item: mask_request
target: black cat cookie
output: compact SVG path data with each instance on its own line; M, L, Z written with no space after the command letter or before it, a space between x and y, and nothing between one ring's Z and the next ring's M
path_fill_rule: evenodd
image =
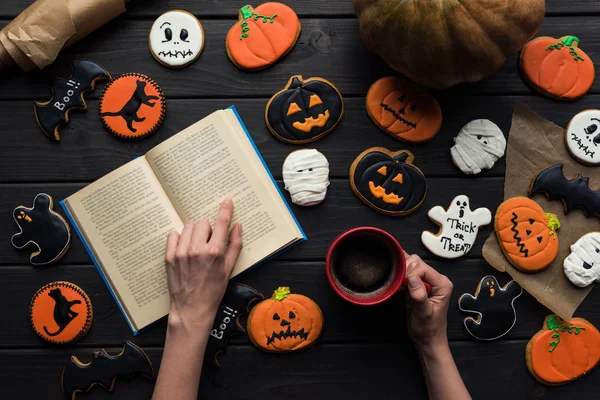
M56 141L60 141L59 130L60 126L69 122L69 112L74 109L85 110L88 108L84 98L84 94L95 89L96 82L106 80L112 79L110 74L101 67L94 63L89 61L76 61L72 61L72 72L70 76L66 78L57 77L52 86L53 95L51 99L44 102L34 101L34 111L37 122L44 134Z
M468 293L464 294L460 297L458 302L460 310L470 313L477 314L477 317L468 317L464 319L464 325L469 334L478 339L483 340L495 340L507 334L512 328L516 322L516 313L513 303L522 293L522 289L518 283L511 281L502 288L494 276L485 276L480 282L474 296Z
M52 197L44 193L40 193L35 197L32 209L21 205L14 209L13 216L20 230L20 232L12 236L11 241L13 246L18 249L23 249L30 246L37 247L37 251L33 252L30 257L30 263L35 266L46 265L51 264L57 261L65 254L69 247L70 241L70 230L66 221L57 213L53 209L53 201Z

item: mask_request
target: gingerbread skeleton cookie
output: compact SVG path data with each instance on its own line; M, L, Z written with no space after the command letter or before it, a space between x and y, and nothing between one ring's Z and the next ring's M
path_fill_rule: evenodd
M600 283L600 232L590 232L576 241L570 248L571 252L564 260L563 265L565 274L570 281L577 286L581 287L585 287L595 282Z
M282 170L285 189L289 191L293 203L303 206L311 206L321 203L325 198L329 184L329 165L328 161L324 155L315 149L302 149L290 153L284 162Z
M584 164L593 166L600 165L600 110L590 109L579 113L572 118L566 128L565 133L565 140L567 148L570 153L575 159Z
M490 210L486 208L479 208L473 211L471 210L468 197L464 195L459 195L453 199L447 211L440 206L433 207L428 213L429 218L436 222L440 227L439 233L435 234L427 231L423 232L421 238L422 242L429 251L438 256L445 258L457 258L462 256L469 252L475 241L480 228L490 223L492 218Z
M464 174L479 174L482 170L491 169L496 162L505 155L506 140L503 133L497 125L490 121L485 119L474 120L465 125L454 139L455 144L451 149L451 156L454 163Z
M190 64L196 60L202 52L205 40L202 26L198 20L193 14L180 10L172 10L161 15L154 23L151 28L149 35L149 44L150 50L154 58L162 64L169 67L178 68L184 67Z

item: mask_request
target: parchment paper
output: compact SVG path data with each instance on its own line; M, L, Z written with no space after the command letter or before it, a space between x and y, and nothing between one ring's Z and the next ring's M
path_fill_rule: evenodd
M566 130L544 119L522 104L517 103L514 108L512 126L509 135L506 156L506 175L504 191L504 199L519 196L527 196L530 184L534 176L549 166L560 163L564 165L563 172L568 179L579 173L590 178L589 186L594 190L600 188L600 167L589 167L575 161L566 148L564 136ZM600 219L593 217L587 219L581 210L574 210L565 215L561 201L548 201L544 195L536 195L532 198L547 212L557 214L562 227L558 230L559 246L559 254L547 269L541 272L532 274L522 273L511 265L506 259L500 248L494 232L486 241L483 248L483 257L496 269L507 272L529 293L564 320L570 320L577 308L591 290L593 285L586 288L578 288L567 279L563 271L563 261L570 252L570 246L583 235L592 231L600 231Z
M28 71L37 67L41 69L53 62L62 49L76 42L85 36L111 20L125 11L125 0L37 0L0 31L0 71L16 63L24 70Z

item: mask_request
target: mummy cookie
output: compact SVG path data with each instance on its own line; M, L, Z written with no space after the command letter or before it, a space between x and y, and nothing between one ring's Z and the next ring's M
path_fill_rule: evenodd
M292 202L301 206L311 206L321 203L325 198L329 184L329 165L328 161L323 154L314 149L302 149L290 153L284 162L282 171L285 189L289 191L291 196Z
M565 132L566 147L570 153L575 159L584 164L593 166L600 165L600 110L590 109L579 113L573 117L567 126Z
M190 64L196 60L202 52L205 40L202 26L196 17L190 13L180 10L172 10L161 15L154 23L151 28L149 35L149 44L150 50L153 56L157 61L166 66L176 68L184 67Z
M37 251L33 252L30 256L30 263L35 266L52 264L60 259L67 252L70 242L70 230L65 220L57 213L53 209L53 201L52 197L44 193L40 193L35 197L32 208L28 208L24 206L20 206L14 209L13 217L19 228L20 232L12 236L11 241L13 246L18 249L23 249L30 246L37 247Z
M460 310L470 313L477 314L477 317L468 317L464 319L464 325L468 333L474 337L481 340L495 340L507 334L512 328L516 321L516 312L514 308L514 302L522 293L522 288L515 281L511 281L505 286L501 288L495 277L491 276L485 276L480 282L474 296L468 293L464 294L460 297L458 302Z
M583 236L574 243L571 247L571 253L565 259L563 265L565 274L570 281L577 286L581 287L585 287L595 282L600 283L600 232L592 232Z
M454 163L464 174L478 174L485 169L491 169L497 160L505 155L506 140L503 133L497 125L490 121L485 119L474 120L465 125L454 139L455 144L451 149L451 156Z
M421 238L422 242L429 251L438 256L445 258L457 258L462 256L469 252L475 241L480 228L490 223L492 216L490 210L486 208L479 208L474 211L470 210L469 199L466 195L459 195L453 199L447 211L440 206L436 206L427 213L429 217L441 227L437 235L427 231L423 232Z

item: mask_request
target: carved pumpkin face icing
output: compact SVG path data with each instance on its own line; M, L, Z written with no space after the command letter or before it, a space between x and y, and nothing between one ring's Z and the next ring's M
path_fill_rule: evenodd
M267 126L273 135L284 142L301 144L317 140L335 129L341 120L344 110L342 96L331 82L321 78L311 78L304 80L300 75L291 77L284 89L273 96L267 105L265 115Z
M387 133L400 140L407 142L425 142L431 140L438 132L442 123L442 113L439 104L435 98L418 90L409 81L395 77L385 77L378 80L372 85L367 94L366 106L368 114L375 124Z
M384 148L375 147L366 150L357 157L350 168L350 180L351 186L356 195L365 203L381 213L396 216L406 215L413 212L421 205L425 198L427 187L425 178L420 169L411 164L414 159L413 154L406 150L401 150L397 152L392 152Z

